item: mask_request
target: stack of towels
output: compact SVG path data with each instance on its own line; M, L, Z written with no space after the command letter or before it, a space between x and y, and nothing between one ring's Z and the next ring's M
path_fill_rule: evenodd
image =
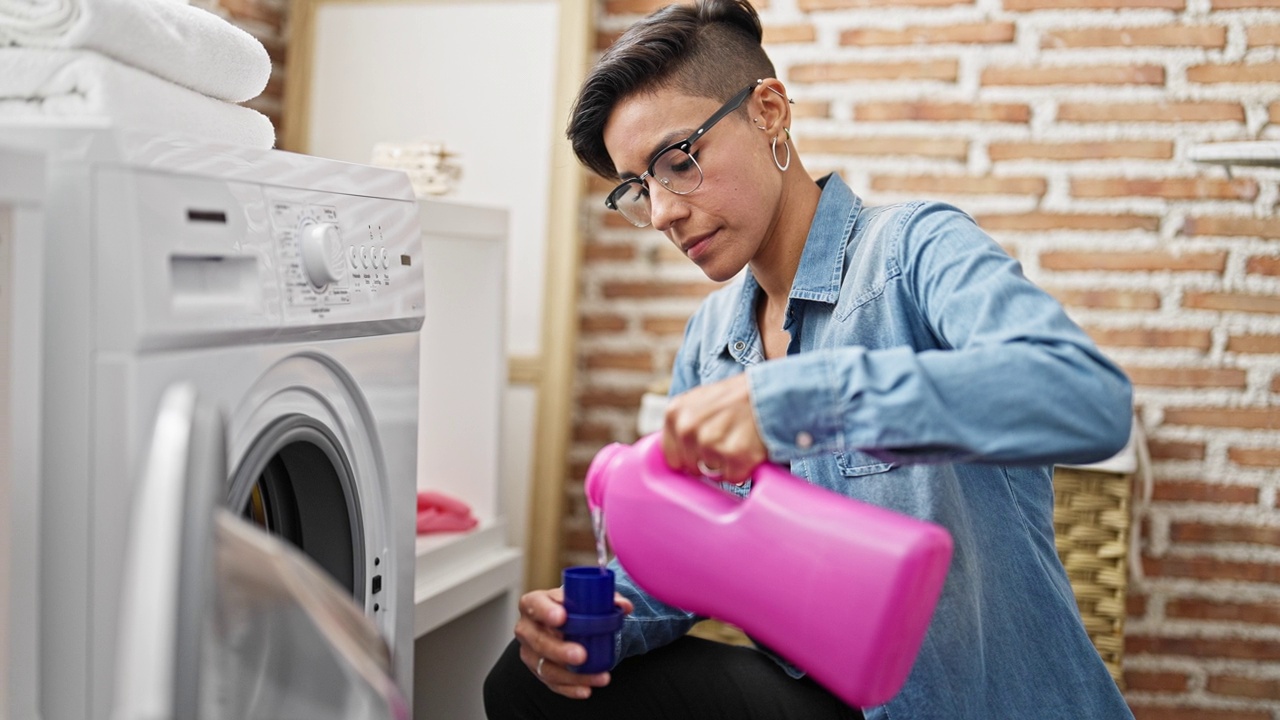
M178 0L0 0L0 120L42 121L78 117L104 118L116 125L165 132L180 132L211 140L265 148L274 146L274 129L265 114L237 104L257 96L266 86L272 67L262 42L216 15Z

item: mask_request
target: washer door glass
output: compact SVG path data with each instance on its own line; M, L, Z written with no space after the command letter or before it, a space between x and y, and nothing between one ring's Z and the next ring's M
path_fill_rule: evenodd
M359 602L364 602L364 543L357 495L349 461L333 433L326 427L306 415L285 415L269 425L253 442L232 479L229 500L230 507L251 522L286 540L312 558Z

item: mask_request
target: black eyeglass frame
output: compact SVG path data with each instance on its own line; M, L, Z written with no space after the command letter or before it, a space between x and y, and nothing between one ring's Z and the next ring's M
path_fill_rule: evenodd
M698 168L700 179L695 187L685 192L678 192L663 184L658 184L669 191L679 195L685 195L693 192L701 186L703 175L701 168L690 152L692 145L714 126L719 121L739 108L758 86L763 83L763 79L759 79L732 97L693 133L683 140L670 144L654 154L645 173L637 177L630 178L621 183L606 196L605 204L608 209L621 212L615 199L629 185L638 183L647 189L646 177L653 177L656 161L674 148L688 154Z

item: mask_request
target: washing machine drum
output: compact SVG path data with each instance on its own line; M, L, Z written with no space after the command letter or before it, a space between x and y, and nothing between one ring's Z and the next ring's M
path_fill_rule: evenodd
M251 444L230 482L229 506L246 519L296 546L317 563L358 601L364 602L364 542L360 523L359 500L349 460L331 430L314 419L304 415L285 415L270 423Z

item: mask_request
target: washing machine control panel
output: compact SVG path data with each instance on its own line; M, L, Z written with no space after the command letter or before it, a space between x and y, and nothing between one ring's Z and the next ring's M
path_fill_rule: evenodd
M405 285L410 273L420 273L420 268L413 266L413 245L420 240L413 203L267 187L268 212L279 263L279 276L287 315L337 319L351 315L355 306L388 301Z

